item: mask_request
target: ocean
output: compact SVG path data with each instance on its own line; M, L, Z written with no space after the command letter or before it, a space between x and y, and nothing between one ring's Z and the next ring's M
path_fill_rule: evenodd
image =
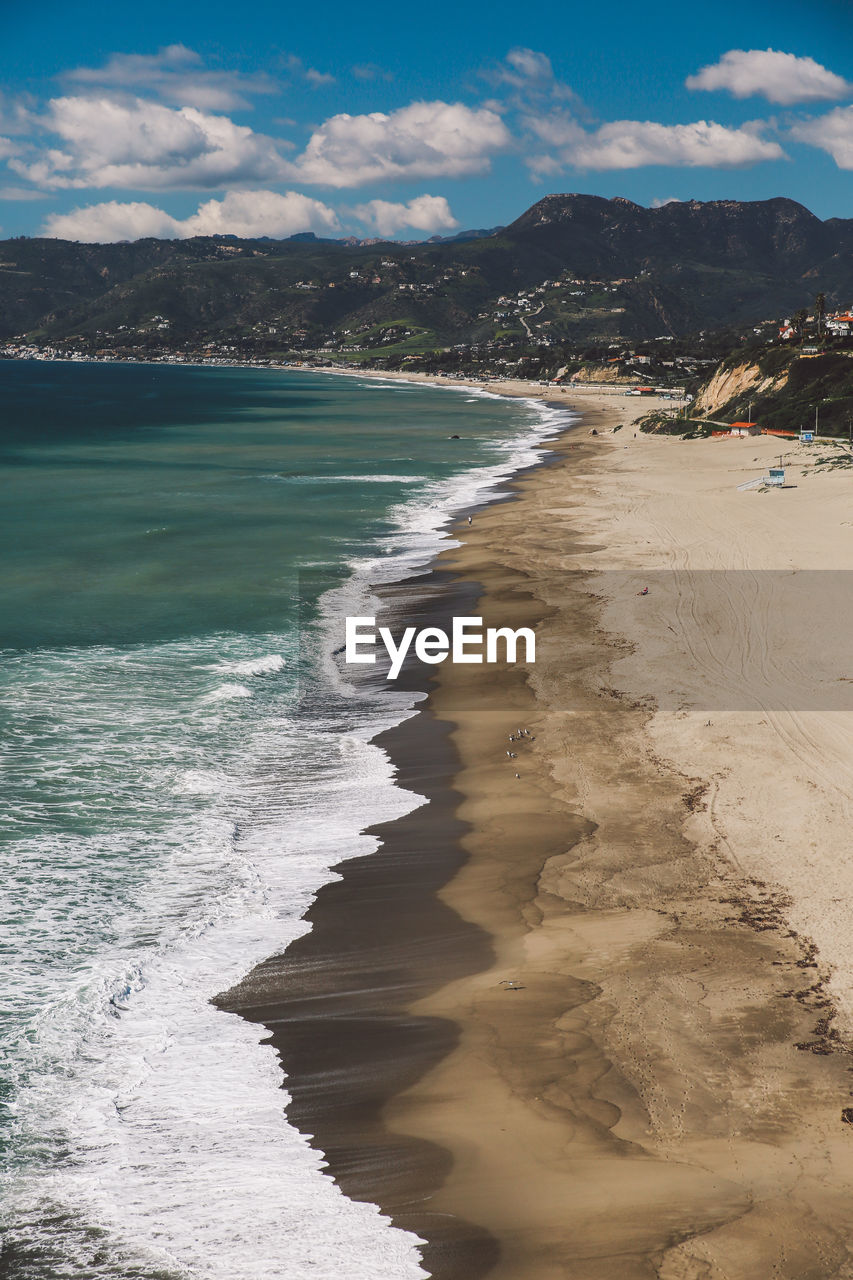
M336 862L375 847L363 828L409 811L420 799L395 785L387 756L370 739L414 712L417 695L352 685L334 658L345 614L374 612L372 586L404 578L448 545L449 518L499 494L502 481L539 457L535 446L567 425L568 414L533 401L509 401L479 392L298 371L0 361L0 869L0 1212L3 1280L203 1278L207 1280L410 1280L424 1275L415 1236L392 1227L375 1206L347 1200L323 1170L323 1159L286 1120L282 1070L260 1027L217 1009L209 1001L305 931L302 915Z

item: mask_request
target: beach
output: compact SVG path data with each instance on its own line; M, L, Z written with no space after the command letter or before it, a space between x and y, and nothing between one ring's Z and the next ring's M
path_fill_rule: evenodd
M853 550L845 540L848 473L814 473L814 451L785 458L787 488L772 492L736 488L776 464L780 443L635 437L626 413L637 401L585 396L583 422L552 449L547 463L518 479L515 499L483 509L438 563L458 592L473 592L486 625L536 626L538 659L533 667L443 666L423 712L383 740L405 784L431 798L428 805L382 830L380 853L340 867L342 881L321 890L311 911L312 933L250 977L235 1005L272 1028L295 1101L288 1114L328 1155L330 1171L349 1196L370 1200L428 1242L423 1264L435 1277L494 1276L496 1280L600 1280L613 1275L670 1279L847 1276L853 1132L841 1113L852 1103L849 1054L851 972L844 918L853 883L846 836L853 771L853 721L844 700L849 606L839 585ZM779 596L786 582L801 578L804 596Z
M432 374L413 370L391 371L364 369L333 369L324 372L388 382L401 382L447 388L471 388L505 398L540 399L560 408L596 412L604 405L626 421L632 421L651 409L664 410L675 415L684 402L680 399L646 394L628 394L633 385L630 380L618 379L608 382L580 382L532 381L527 379L507 377L483 379L459 374Z

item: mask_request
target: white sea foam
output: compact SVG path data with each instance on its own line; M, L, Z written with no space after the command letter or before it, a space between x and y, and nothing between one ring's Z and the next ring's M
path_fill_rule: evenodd
M198 795L214 795L220 792L227 782L227 776L220 770L189 769L176 780L173 789L177 794Z
M285 664L284 658L279 654L269 654L242 660L227 661L216 664L214 669L224 673L248 677L265 676L282 670Z
M327 639L322 659L326 677L344 693L354 692L344 664L335 656L344 642L344 619L348 616L375 616L382 604L374 588L400 581L426 568L440 552L460 544L449 532L448 526L463 513L508 495L505 481L541 461L541 447L570 427L577 417L571 411L533 398L518 401L530 413L526 428L494 445L497 459L447 479L426 482L418 493L397 506L389 513L396 531L386 539L378 553L352 559L350 576L343 585L328 592L320 599ZM392 724L413 714L424 694L399 692L393 687L374 691L374 697ZM453 394L468 389L476 398L503 399L493 392L478 388L461 388L440 383L412 384L434 388Z
M508 495L503 483L524 469L541 461L540 447L569 427L576 417L566 410L531 399L521 401L530 411L529 429L496 445L497 460L471 469L450 479L426 482L421 491L392 510L391 517L398 531L384 545L381 557L364 557L352 562L353 573L359 581L387 582L396 581L429 564L438 552L459 544L447 531L448 524L463 512ZM476 388L476 395L496 398L493 393ZM451 392L457 388L440 388Z
M393 785L388 760L368 740L380 725L369 709L356 724L317 717L310 727L289 718L287 685L278 697L273 673L263 711L246 720L241 700L226 701L213 719L197 718L194 742L200 766L175 772L187 756L182 724L215 664L203 659L230 647L233 663L243 661L233 637L213 637L210 642L141 648L131 658L107 651L39 655L39 670L20 671L14 697L23 716L53 705L70 733L77 706L82 732L87 715L77 696L98 669L104 709L90 769L109 784L115 809L136 812L140 827L102 821L91 836L51 836L42 829L18 847L20 863L4 880L7 913L18 910L22 943L17 970L8 976L18 1012L16 1138L19 1150L33 1154L6 1184L6 1224L12 1238L36 1248L52 1222L45 1245L54 1251L36 1277L151 1275L155 1269L214 1280L301 1280L305 1276L369 1275L379 1280L423 1277L413 1237L390 1227L374 1206L350 1202L322 1172L323 1158L285 1121L281 1071L272 1050L259 1044L263 1029L215 1009L208 1000L306 929L302 917L319 885L331 879L330 860L371 852L376 842L359 831L373 821L396 817L419 801ZM77 947L51 970L54 992L45 1000L43 977L33 986L34 959L56 955L66 935ZM59 797L66 810L80 803L80 769ZM66 874L68 890L61 899L47 891L47 877ZM138 734L141 712L128 716L131 703L146 702L147 735ZM84 942L95 920L102 943L90 954ZM112 896L113 910L108 931L98 917ZM43 739L36 745L48 771L52 765ZM164 811L163 796L177 795L179 807ZM53 1152L72 1151L73 1159L43 1160ZM88 1234L103 1231L94 1257Z
M216 688L205 695L203 700L207 702L212 702L232 700L236 698L248 698L252 697L252 691L247 686L235 683L226 683Z

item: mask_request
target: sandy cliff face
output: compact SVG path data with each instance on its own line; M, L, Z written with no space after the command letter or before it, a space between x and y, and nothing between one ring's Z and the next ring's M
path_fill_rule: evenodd
M746 362L730 368L719 368L698 394L693 411L710 415L731 401L748 393L756 395L780 389L787 381L787 371L777 375L763 375L757 364Z
M631 386L637 385L637 376L620 376L615 370L608 368L584 368L573 374L571 378L572 383L619 384Z

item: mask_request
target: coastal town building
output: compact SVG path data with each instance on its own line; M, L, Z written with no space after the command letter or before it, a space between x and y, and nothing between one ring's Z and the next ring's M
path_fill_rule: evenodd
M751 422L735 422L730 425L729 434L734 437L740 437L757 436L761 434L761 429L758 424Z
M828 333L839 335L848 335L853 333L853 315L849 310L826 318L825 323L825 327Z

